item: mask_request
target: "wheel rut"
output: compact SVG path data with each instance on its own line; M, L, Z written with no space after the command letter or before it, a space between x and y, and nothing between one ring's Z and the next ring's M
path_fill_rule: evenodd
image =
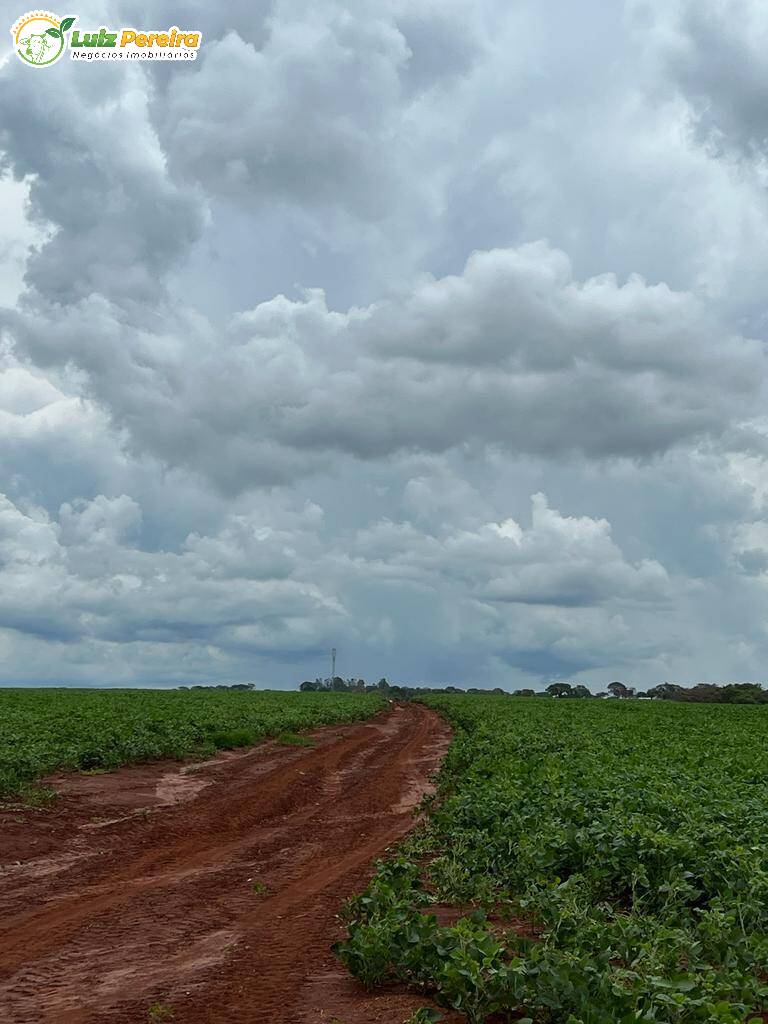
M431 788L430 775L438 768L451 736L446 724L426 707L401 705L366 722L317 730L313 748L284 748L271 743L242 754L223 756L205 765L125 768L90 784L98 792L100 820L85 820L94 794L76 792L52 818L48 837L42 842L32 828L26 849L24 828L16 827L9 861L0 842L0 1020L9 1024L147 1024L151 1005L171 1014L172 1024L288 1024L332 1020L342 1006L345 1024L393 1020L412 1000L403 995L368 997L340 972L327 951L339 932L337 913L341 901L364 885L373 861L412 827L414 808Z

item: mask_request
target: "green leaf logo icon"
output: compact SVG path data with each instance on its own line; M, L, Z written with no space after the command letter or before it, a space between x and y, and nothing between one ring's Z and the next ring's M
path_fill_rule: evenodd
M76 21L77 17L66 17L59 21L55 15L41 11L31 11L19 18L11 30L17 56L26 64L37 67L45 67L56 63L64 53L67 45L65 34Z

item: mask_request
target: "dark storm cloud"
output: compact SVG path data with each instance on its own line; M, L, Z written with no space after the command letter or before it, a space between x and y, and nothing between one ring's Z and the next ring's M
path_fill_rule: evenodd
M322 670L318 652L337 644L355 674L511 684L575 673L599 686L601 674L648 679L755 673L765 659L768 431L763 417L767 213L762 182L766 14L755 2L584 4L392 2L239 3L217 8L195 1L161 16L203 31L205 43L194 68L55 67L39 74L10 58L1 65L0 168L0 201L13 204L0 229L9 306L0 315L0 646L6 679L131 682L253 678L284 684ZM97 5L81 17L157 24L156 8L138 0L109 11Z
M710 0L704 4L687 1L678 5L672 5L666 16L671 23L667 54L667 71L690 102L700 137L715 147L737 152L750 157L764 155L768 146L768 25L764 5L754 0Z
M409 295L343 314L330 311L318 291L297 302L280 297L236 318L227 333L217 336L190 318L184 336L173 323L166 334L122 324L116 306L95 298L56 311L56 319L16 317L10 328L19 350L43 365L74 363L88 374L89 391L129 433L134 445L168 463L197 470L231 492L295 477L318 468L333 451L370 460L409 450L442 452L471 440L511 451L556 457L575 452L592 457L651 456L690 438L719 433L729 422L734 400L744 409L754 407L763 366L761 346L729 333L692 297L635 278L621 285L611 277L574 282L566 257L542 244L472 256L462 275L418 284Z
M128 69L114 68L115 74L96 90L88 76L71 75L63 79L30 80L8 64L0 71L5 109L0 127L1 166L30 181L29 212L34 219L56 229L27 267L27 285L44 301L66 304L96 294L124 301L149 302L157 299L159 282L201 229L202 213L199 201L191 192L172 183L165 173L163 149L147 123L146 110L150 94L142 81L130 83Z

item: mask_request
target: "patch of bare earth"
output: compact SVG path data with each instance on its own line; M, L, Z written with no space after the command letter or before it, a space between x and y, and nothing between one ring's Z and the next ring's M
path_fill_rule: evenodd
M414 812L449 743L449 728L437 715L418 705L405 705L363 723L316 730L314 747L284 747L272 742L246 752L226 754L198 764L161 763L100 775L59 776L50 781L63 794L53 809L0 813L0 1022L10 1024L147 1024L153 1003L157 1013L172 1011L171 1024L349 1024L399 1024L423 1001L396 989L370 996L345 973L328 949L341 932L337 914L341 901L365 885L373 861L412 826Z

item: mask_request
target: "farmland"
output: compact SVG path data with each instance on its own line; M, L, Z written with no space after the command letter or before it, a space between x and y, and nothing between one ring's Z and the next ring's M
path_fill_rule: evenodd
M339 933L338 910L369 879L372 860L403 838L451 740L448 727L438 715L412 703L359 721L335 724L313 732L310 743L274 742L193 763L156 762L98 774L73 773L56 780L61 797L51 806L0 809L0 1020L5 1024L60 1024L64 1021L195 1024L363 1024L374 1020L401 1023L420 1002L408 993L367 995L340 967L329 949ZM326 705L305 704L345 713L333 694L322 695ZM292 695L284 694L285 708L295 703Z
M190 754L207 755L218 749L250 745L268 736L369 717L382 708L381 698L371 694L312 694L265 691L256 692L210 689L184 691L128 690L22 689L0 689L0 799L18 793L34 780L55 769L94 770L166 757L179 758Z
M371 989L393 978L455 1010L468 1022L533 1020L538 1024L610 1024L643 1021L736 1023L756 1016L766 1006L768 947L768 714L758 707L673 705L667 703L536 700L434 695L423 700L450 720L456 734L442 771L439 793L425 826L409 837L396 857L381 864L369 888L347 906L348 932L336 951L351 971Z

